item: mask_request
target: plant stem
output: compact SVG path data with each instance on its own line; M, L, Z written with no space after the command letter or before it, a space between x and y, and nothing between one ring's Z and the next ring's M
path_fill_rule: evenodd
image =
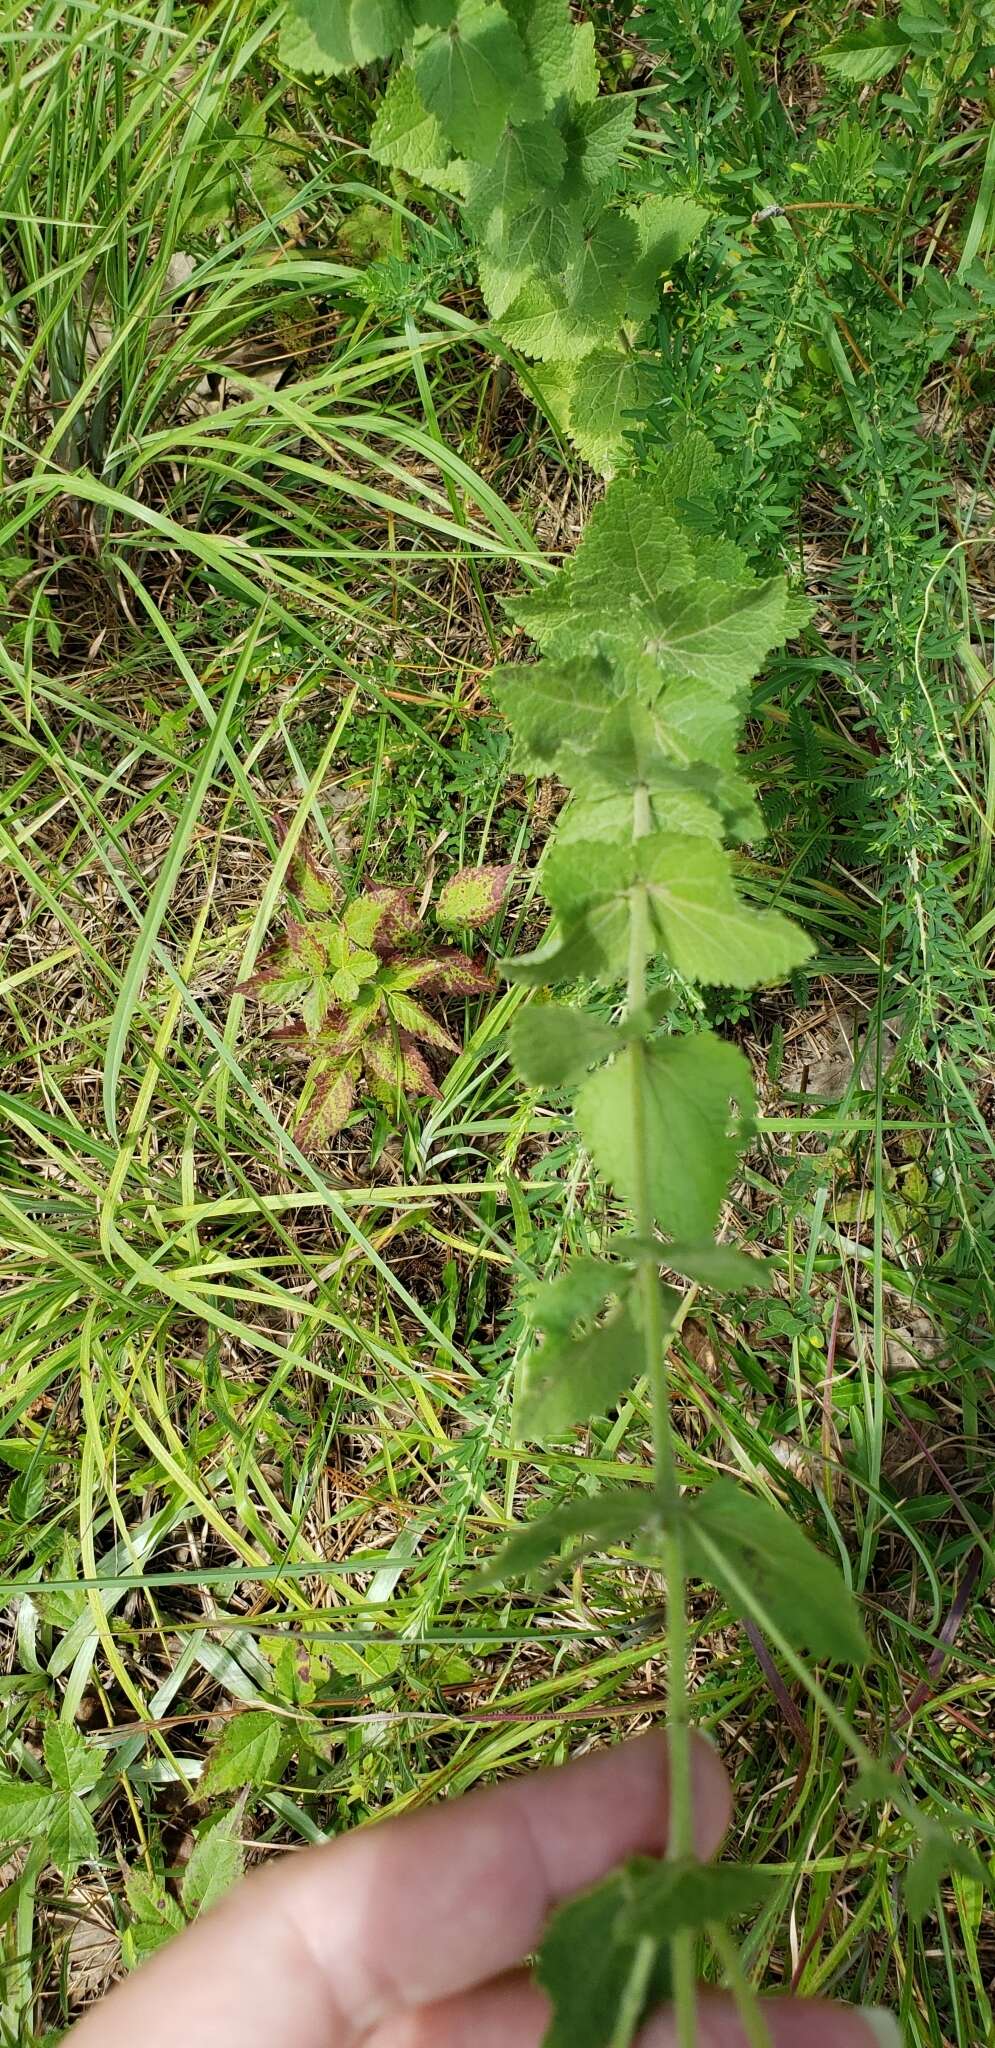
M656 1952L656 1944L652 1937L644 1935L639 1942L630 1976L620 2004L610 2048L630 2048L640 2024Z
M687 1678L686 1573L676 1453L666 1356L667 1346L656 1260L647 1248L640 1255L639 1286L646 1371L652 1398L655 1480L662 1534L662 1560L666 1591L668 1659L668 1740L670 1775L669 1853L676 1859L694 1856L694 1844ZM635 1192L634 1219L638 1239L643 1247L651 1245L655 1223L646 1150L646 1050L641 1040L635 1040L629 1049ZM684 1930L670 1941L678 2048L696 2048L695 1938ZM646 992L646 967L651 947L648 893L640 887L632 895L627 997L628 1015L644 1007ZM653 830L648 791L638 786L634 794L633 837L637 840Z
M733 1992L748 2048L772 2048L770 2032L756 1994L744 1968L737 1943L726 1926L715 1922L708 1929L712 1946L722 1965L730 1988Z

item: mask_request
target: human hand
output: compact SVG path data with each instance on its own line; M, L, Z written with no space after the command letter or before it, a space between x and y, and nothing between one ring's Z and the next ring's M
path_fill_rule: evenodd
M522 1967L553 1907L634 1854L660 1853L667 1845L667 1752L660 1737L650 1736L554 1770L522 1778L410 1817L365 1828L330 1846L287 1856L250 1878L85 2016L69 2037L67 2048L369 2048L539 2048L549 2015L545 1996ZM763 2004L773 2048L900 2048L892 2017L819 2002L779 1999ZM716 1854L729 1821L730 1793L725 1771L708 1745L696 1737L693 1748L696 1849L703 1858ZM745 2039L731 1999L706 1993L699 2004L699 2048L743 2048ZM663 2012L640 2035L640 2048L674 2048L673 2023Z

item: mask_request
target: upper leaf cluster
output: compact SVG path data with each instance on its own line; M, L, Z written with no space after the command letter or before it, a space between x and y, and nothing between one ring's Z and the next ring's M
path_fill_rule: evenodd
M332 74L403 52L379 108L370 143L379 161L460 199L477 248L481 289L500 332L510 345L543 366L535 375L541 393L588 461L610 468L624 447L626 416L648 396L646 363L631 346L657 305L660 278L685 254L706 218L705 209L687 197L652 192L633 197L622 190L622 160L635 123L635 96L600 96L592 25L573 22L567 0L291 0L280 41L283 61L298 72Z

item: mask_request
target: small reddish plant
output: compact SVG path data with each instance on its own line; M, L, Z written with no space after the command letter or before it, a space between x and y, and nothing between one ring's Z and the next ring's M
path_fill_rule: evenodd
M237 991L297 1012L297 1019L271 1033L273 1042L311 1055L295 1115L295 1132L303 1144L316 1149L344 1126L357 1099L368 1099L394 1109L401 1094L438 1097L439 1090L424 1048L454 1056L462 1048L448 1026L423 1000L486 993L495 981L485 962L457 945L430 944L413 885L371 885L347 902L306 847L296 854L287 877L294 908L285 912L281 937L261 955L256 971ZM443 886L431 911L436 924L447 930L471 930L491 920L503 904L511 872L508 866L464 867Z

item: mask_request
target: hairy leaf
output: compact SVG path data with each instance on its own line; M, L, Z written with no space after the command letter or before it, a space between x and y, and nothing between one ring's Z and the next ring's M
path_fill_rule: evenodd
M592 1549L619 1541L645 1526L652 1504L649 1488L605 1491L568 1502L516 1529L478 1575L479 1584L504 1584L523 1577L539 1567L557 1559L564 1548L569 1545L569 1564Z
M987 1889L991 1880L983 1862L969 1846L959 1841L948 1829L930 1820L922 1826L918 1845L906 1872L904 1891L909 1915L918 1924L929 1914L939 1910L938 1891L943 1881L952 1871L979 1882Z
M566 124L566 140L567 148L583 179L591 187L605 184L614 185L620 178L620 159L635 127L636 96L613 93L572 109Z
M503 971L509 980L531 986L552 985L584 978L599 978L609 972L610 964L600 944L583 919L579 917L566 934L554 936L531 954L503 961Z
M569 302L574 312L588 319L600 329L611 331L621 317L627 286L637 254L637 239L634 224L622 215L605 211L584 231L576 258L567 270L565 282Z
M731 1480L719 1479L685 1507L687 1545L692 1571L718 1589L732 1613L763 1625L773 1625L794 1649L843 1662L864 1664L870 1655L855 1603L834 1563L822 1554L788 1515Z
M589 353L601 339L597 319L582 306L573 307L563 285L536 275L528 279L500 317L499 328L504 339L523 354L548 361L573 361Z
M450 26L429 33L423 41L416 41L412 60L418 90L427 109L437 117L446 136L457 151L481 163L493 158L508 116L516 109L522 119L541 111L541 98L531 108L525 95L530 79L525 51L518 31L499 0L462 0Z
M371 153L377 161L400 170L430 186L447 186L452 150L440 122L426 107L420 95L414 73L408 65L402 65L393 73L378 107L370 139Z
M647 849L639 864L646 879L654 923L675 966L683 975L707 984L749 987L779 980L812 954L812 944L800 928L778 913L745 908L736 898L731 861L712 841L661 832L640 843Z
M615 2036L619 2010L635 1968L640 1939L627 1933L623 1916L649 1860L642 1858L614 1873L595 1888L572 1898L553 1914L538 1950L537 1975L553 2005L553 2017L544 2039L543 2048L608 2048ZM669 1949L661 1942L645 1988L644 2012L670 1996Z
M643 1142L654 1216L658 1226L676 1239L693 1240L712 1235L738 1154L737 1132L752 1109L753 1091L749 1065L739 1050L705 1031L694 1036L674 1037L638 1052L629 1047L612 1065L589 1076L578 1091L575 1111L578 1127L600 1171L614 1184L630 1208L638 1201L640 1167L633 1143L634 1097L633 1061L638 1058L642 1065Z
M620 702L623 687L606 658L581 655L563 663L549 658L532 667L519 665L497 670L491 682L494 696L515 734L517 764L538 773L548 773L557 763L561 748L566 744L582 747L595 742L606 717Z
M771 1270L765 1261L741 1252L726 1244L717 1244L708 1239L700 1243L670 1242L655 1239L647 1240L621 1235L610 1240L610 1248L618 1258L635 1259L650 1253L658 1264L706 1288L732 1292L748 1289L768 1290L773 1283Z
M518 28L531 70L536 75L545 107L552 108L566 96L576 104L595 100L599 83L592 23L573 26L568 0L504 0L506 10Z
M777 980L810 955L812 947L804 933L776 912L759 912L742 906L736 897L730 858L710 837L656 831L629 845L570 839L556 844L544 862L543 874L547 895L567 934L582 922L601 953L608 974L620 975L626 969L632 908L636 896L646 894L655 951L663 953L683 976L709 984L747 987Z
M690 199L653 193L629 212L637 234L638 255L630 277L626 308L631 318L644 319L655 311L658 300L660 280L689 251L709 218L707 209Z
M620 1908L617 1925L620 1934L633 1940L645 1936L665 1941L683 1930L702 1932L712 1923L723 1923L755 1912L770 1894L775 1881L771 1876L746 1865L669 1858L656 1863L639 1863L628 1897Z
M593 1064L608 1057L618 1044L616 1031L598 1019L580 1010L553 1003L544 1004L533 1002L522 1009L515 1018L511 1032L511 1049L514 1062L523 1079L532 1086L558 1089L579 1081Z
M401 44L410 28L410 16L403 0L291 0L283 24L280 43L280 62L292 70L322 76L342 74L355 67L392 54Z
M612 346L593 350L573 368L569 396L569 426L571 438L584 460L603 474L623 459L627 446L627 430L648 406L655 384L653 366L634 352Z
M563 1432L574 1424L604 1413L623 1396L643 1370L645 1359L641 1336L630 1306L622 1302L585 1335L576 1338L548 1336L527 1359L518 1417L521 1434L540 1439ZM618 1268L613 1270L612 1287L620 1287Z

